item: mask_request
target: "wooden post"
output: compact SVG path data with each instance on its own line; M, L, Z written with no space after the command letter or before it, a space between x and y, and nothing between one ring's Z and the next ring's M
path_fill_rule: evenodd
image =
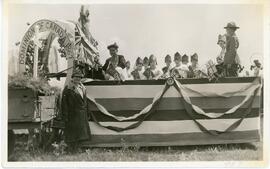
M36 24L35 28L35 32L34 43L35 44L34 49L34 56L33 61L34 59L33 63L34 61L33 66L33 78L37 79L38 75L38 51L39 45L38 32L39 28Z

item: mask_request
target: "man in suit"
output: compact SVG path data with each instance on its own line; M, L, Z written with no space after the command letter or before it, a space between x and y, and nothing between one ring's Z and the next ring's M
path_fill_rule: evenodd
M75 69L72 75L72 79L70 83L64 88L62 96L62 111L63 119L65 122L65 127L64 131L65 141L67 144L71 152L75 151L80 147L82 142L89 140L90 140L91 136L90 129L88 122L87 108L87 104L86 89L81 82L82 77L83 79L83 75L82 73L79 69Z
M226 27L224 27L226 30L226 51L224 56L224 60L225 74L227 77L237 77L238 75L238 63L236 63L237 51L238 46L239 48L239 42L237 37L235 33L236 30L240 28L233 22L229 22Z
M119 48L117 44L115 43L110 45L106 48L108 49L111 56L111 57L107 59L103 67L103 70L106 72L109 67L109 66L111 62L112 58L114 58L118 60L118 64L117 66L121 67L123 70L126 66L125 65L126 61L123 55L118 55L118 48Z

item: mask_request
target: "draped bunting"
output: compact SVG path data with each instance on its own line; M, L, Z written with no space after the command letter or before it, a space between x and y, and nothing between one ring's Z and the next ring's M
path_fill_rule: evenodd
M234 113L237 109L244 105L252 96L253 93L258 90L261 86L258 82L259 82L257 78L248 89L249 92L248 93L244 100L239 104L233 107L229 110L223 113L207 112L207 113L203 110L197 106L191 103L191 101L189 97L188 96L187 92L183 86L176 80L175 81L175 87L187 103L191 105L193 109L194 110L199 114L201 114L210 118L217 118L222 116L226 114L230 114Z
M181 84L180 86L178 82L176 82L175 85L176 90L178 91L180 95L182 95L184 98L183 104L184 104L186 111L191 119L195 122L200 129L201 131L206 132L212 135L218 135L227 132L231 131L238 127L246 116L250 113L254 99L257 94L258 90L259 92L260 87L255 89L253 92L253 97L251 97L252 94L251 92L248 98L246 97L244 100L251 100L250 101L248 108L244 114L244 116L236 121L224 130L223 131L213 130L209 130L200 123L193 117L192 113L192 109L196 108L195 112L198 109L203 112L203 115L207 115L205 116L210 117L203 110L196 106L192 104L190 100L187 96L183 96L184 91L185 90L181 90ZM241 103L228 111L227 112L229 112L230 110L234 110L237 108L235 107L240 107L239 105L243 104ZM225 112L215 117L220 117L226 114L226 112ZM210 113L213 114L215 113Z
M98 109L99 111L105 115L109 116L117 120L118 121L125 121L135 119L140 116L144 114L147 114L152 108L153 110L154 105L160 100L165 93L169 87L168 85L165 85L163 89L163 91L159 92L154 98L152 102L152 103L147 106L142 110L138 113L133 115L134 116L126 117L120 116L116 116L110 113L101 105L95 101L95 99L88 95L87 96L89 101L95 105Z
M187 93L192 89L184 86L179 82L173 78L168 78L167 82L164 86L163 90L160 92L153 98L152 103L147 106L139 112L129 117L116 116L110 113L101 105L95 101L96 100L87 94L88 101L96 106L100 113L113 118L118 121L122 121L133 120L139 117L142 117L133 123L126 127L107 126L100 123L97 119L94 113L90 111L89 112L94 122L101 126L114 131L120 132L126 130L135 128L139 126L148 116L154 112L155 108L159 103L163 96L169 88L173 86L178 91L180 98L183 97L182 101L185 108L186 112L190 118L194 121L201 131L206 132L212 135L217 135L234 130L237 126L238 127L245 117L250 113L254 99L261 87L259 79L255 79L252 84L244 88L240 89L240 91L236 91L228 93L224 93L225 96L232 96L237 93L242 92L248 92L248 93L243 101L237 105L236 105L229 110L223 113L217 113L211 112L207 113L203 110L197 106L192 103ZM237 120L223 131L209 130L194 118L194 113L200 114L205 116L209 118L217 118L222 116L226 114L231 114L235 113L235 111L248 102L248 107L245 111L243 117ZM203 96L209 93L199 93ZM199 92L193 90L193 92Z
M126 119L124 120L134 119L138 117L139 116L144 114L143 118L138 121L133 123L126 127L109 126L105 125L104 125L99 122L98 121L93 113L93 112L90 111L90 114L93 120L99 125L108 129L113 130L119 132L126 130L132 129L138 127L153 111L158 104L161 99L169 87L170 86L166 85L165 86L161 94L156 97L152 103L152 104L149 105L139 113L132 116L128 118L122 117L117 117L122 119L122 120ZM118 118L111 114L109 114L110 116L115 118L116 119Z

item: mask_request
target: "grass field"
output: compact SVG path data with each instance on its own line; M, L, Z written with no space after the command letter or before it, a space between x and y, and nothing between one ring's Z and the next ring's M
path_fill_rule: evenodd
M250 161L255 160L262 160L263 156L263 146L262 142L252 143L238 144L216 145L190 146L159 147L126 147L124 146L120 148L93 148L82 150L78 152L72 154L61 150L61 148L50 151L44 151L40 149L31 150L27 150L26 147L27 142L25 140L21 140L16 142L14 154L9 160L12 161L223 161L238 160L236 161L246 160Z
M262 143L244 144L217 145L201 146L192 146L170 147L145 147L139 148L135 147L127 148L95 148L87 149L83 151L72 154L69 154L65 152L61 153L49 152L45 152L41 150L33 150L29 151L24 149L25 145L21 143L16 145L15 153L11 160L12 161L209 161L240 160L262 160Z

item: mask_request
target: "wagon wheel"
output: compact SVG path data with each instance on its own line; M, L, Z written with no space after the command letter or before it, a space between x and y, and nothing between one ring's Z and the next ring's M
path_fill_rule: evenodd
M15 145L15 138L16 138L14 133L13 130L8 130L8 157L9 157L13 154Z

